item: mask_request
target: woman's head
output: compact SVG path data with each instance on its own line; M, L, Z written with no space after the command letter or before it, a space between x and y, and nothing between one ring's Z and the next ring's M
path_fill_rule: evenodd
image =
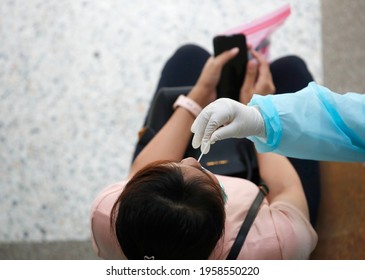
M188 158L179 163L163 162L154 163L141 170L129 181L112 210L111 221L115 227L116 235L123 251L128 259L141 259L153 256L157 259L207 259L223 232L225 217L223 192L214 175L201 168L200 164L194 158Z

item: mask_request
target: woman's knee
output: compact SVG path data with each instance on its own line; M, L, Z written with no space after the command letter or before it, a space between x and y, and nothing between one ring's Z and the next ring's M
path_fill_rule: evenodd
M201 71L204 66L210 55L206 50L196 45L191 44L187 44L178 48L175 52L166 63L162 71L161 79L160 83L164 84L166 86L181 86L194 85L200 75Z
M169 68L169 67L178 65L178 66L182 65L186 65L187 62L192 63L197 62L200 64L206 61L210 55L206 50L201 47L197 45L191 44L186 44L179 47L168 60L166 63L166 67Z
M303 59L298 56L294 55L289 55L291 56L286 56L278 59L272 63L272 65L282 69L282 70L286 69L292 71L296 71L300 70L301 71L305 70L308 71L308 69L306 63Z
M175 51L174 56L185 57L187 57L186 58L199 56L203 57L207 57L211 55L203 48L197 45L193 44L185 44L181 46Z
M309 82L313 81L313 78L304 60L298 56L290 55L278 59L270 64L270 69L272 73L273 80L277 90L277 93L281 93L294 92L300 90L308 85Z

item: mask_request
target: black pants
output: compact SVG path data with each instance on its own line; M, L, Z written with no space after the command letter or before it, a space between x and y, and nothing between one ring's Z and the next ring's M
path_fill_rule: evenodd
M162 71L155 94L163 87L171 87L192 86L196 83L205 64L210 55L207 51L195 45L184 45L178 49L166 63ZM276 94L296 92L307 86L313 79L303 60L296 56L289 56L278 59L270 64L270 68L276 89ZM308 204L310 213L310 218L312 225L315 225L317 216L320 192L319 162L315 161L289 158L299 175L301 179ZM137 146L133 158L137 156L142 147Z

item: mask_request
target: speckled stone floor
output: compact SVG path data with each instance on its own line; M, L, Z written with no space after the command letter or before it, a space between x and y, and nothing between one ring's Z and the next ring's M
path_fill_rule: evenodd
M212 38L215 34L260 16L288 2L292 4L292 14L284 25L273 35L271 53L273 59L288 54L296 54L304 57L317 81L330 84L341 69L328 69L323 71L322 55L328 59L335 56L341 57L342 63L346 54L338 52L333 46L343 44L335 35L344 27L331 28L331 23L336 23L328 7L341 5L341 1L318 0L298 1L264 0L258 5L252 1L166 1L81 1L3 0L0 6L0 133L0 259L26 259L95 258L89 246L89 214L91 203L98 192L105 186L121 179L127 174L134 145L163 63L178 46L187 43L196 43L212 51ZM355 32L351 52L358 55L352 67L360 65L358 74L364 74L364 57L355 45L365 45L364 36ZM350 10L341 16L352 19L351 11L356 11L362 20L359 7L364 8L362 1L349 0L345 6ZM326 14L326 34L322 34L323 14Z
M0 172L1 242L72 240L83 240L89 238L89 209L92 201L101 188L124 177L128 171L132 149L163 64L177 47L185 43L194 42L211 50L213 35L269 12L283 5L286 1L263 1L259 6L250 1L141 1L75 1L9 0L1 2L0 49L0 142ZM273 38L272 57L293 53L311 57L308 63L315 74L321 78L320 16L319 1L292 1L293 14Z

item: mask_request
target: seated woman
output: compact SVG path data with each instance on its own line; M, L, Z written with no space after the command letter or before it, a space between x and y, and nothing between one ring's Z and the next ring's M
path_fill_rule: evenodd
M222 67L238 53L236 48L212 58L207 51L193 45L186 45L177 50L164 67L158 87L193 86L187 97L191 107L183 105L176 107L174 112L166 123L141 151L137 148L128 179L110 186L100 193L93 204L91 222L94 249L100 257L107 259L226 259L252 203L260 190L255 184L245 179L214 174L203 168L195 158L183 158L185 151L191 140L192 135L190 129L200 107L204 107L215 99L217 95L216 90ZM310 220L314 223L318 201L318 162L301 161L296 163L300 177L288 158L273 154L257 154L260 177L267 185L270 191L260 207L256 217L238 254L237 259L307 259L316 246L317 237ZM278 60L269 65L258 52L252 51L255 60L249 61L244 83L241 89L240 102L247 103L255 92L262 95L283 92L294 92L306 86L312 79L303 61L296 57L287 57ZM304 190L300 179L306 179Z

